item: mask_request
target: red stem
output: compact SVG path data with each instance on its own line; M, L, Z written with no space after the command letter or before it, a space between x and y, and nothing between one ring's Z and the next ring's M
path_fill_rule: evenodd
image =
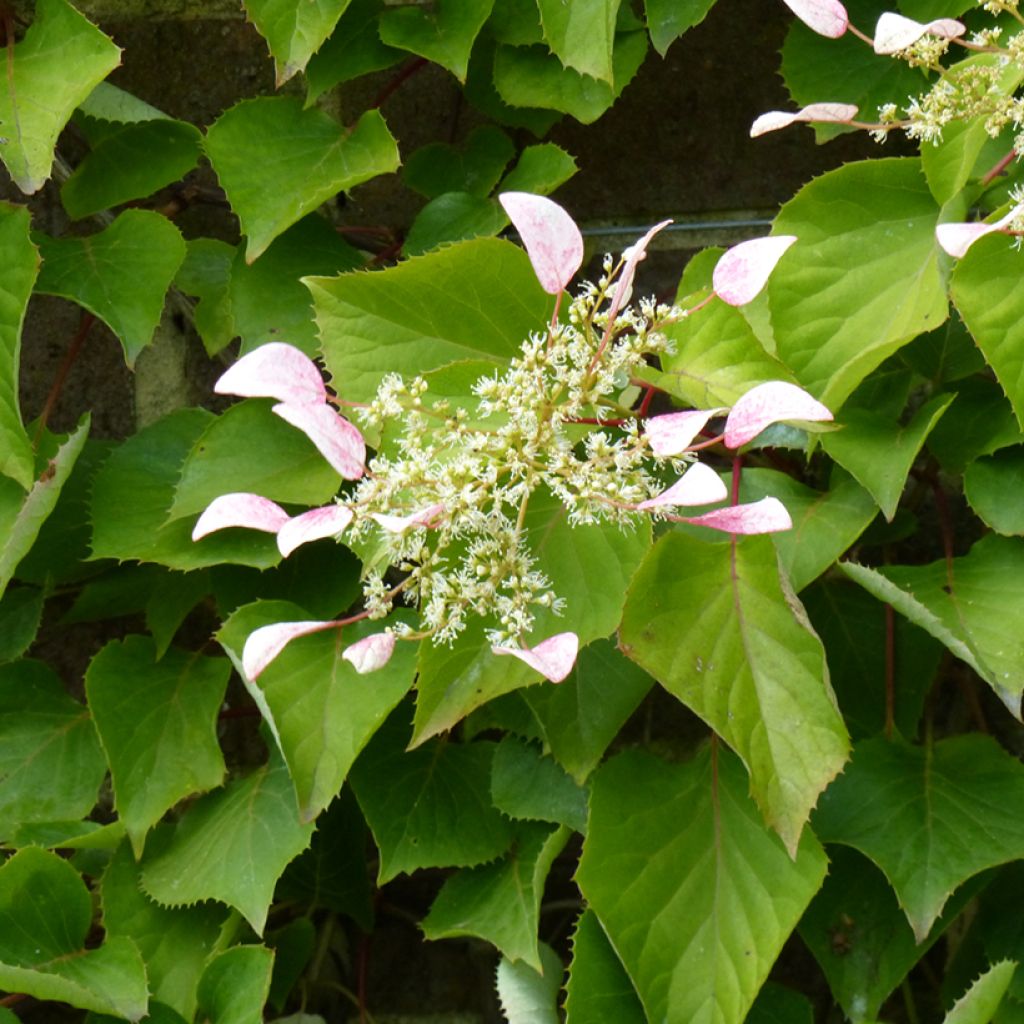
M369 935L363 935L360 940L358 952L357 981L357 997L359 1009L359 1018L360 1024L367 1024L367 982L370 939Z
M427 58L419 57L406 62L381 90L372 104L370 109L376 109L380 107L410 78L428 64Z
M1015 149L1012 149L1002 158L985 174L981 180L982 185L987 186L997 177L1002 174L1017 155Z
M79 322L79 326L60 365L41 413L34 440L37 446L50 416L59 398L69 372L80 352L91 327L95 321L95 317L86 311L82 311Z
M638 418L644 418L647 414L655 393L661 390L653 385L648 385L643 398L637 412Z
M739 504L739 496L740 482L742 467L742 456L738 454L733 457L730 503L734 506Z

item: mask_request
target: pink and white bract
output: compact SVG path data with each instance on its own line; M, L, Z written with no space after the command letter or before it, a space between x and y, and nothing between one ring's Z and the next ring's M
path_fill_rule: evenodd
M843 4L836 0L784 0L784 2L797 17L816 33L829 38L838 38L846 32L849 22L848 14Z
M429 527L445 512L444 504L435 504L405 516L398 516L379 513L370 513L371 517L386 531L394 533L402 533L413 527Z
M830 410L796 385L780 381L771 381L758 385L747 392L735 403L726 420L724 441L728 448L737 448L758 436L765 428L774 423L790 420L803 421L831 421L833 416Z
M363 476L366 451L364 439L358 429L326 403L317 405L295 405L281 403L274 406L272 411L293 426L305 433L331 466L345 479L358 480Z
M1024 203L1015 207L1003 217L990 224L978 222L968 223L951 223L941 224L936 227L936 237L939 245L950 255L956 258L962 258L970 247L979 239L991 233L1004 232L1011 223L1024 212Z
M190 537L195 542L209 534L226 528L239 527L252 529L275 534L289 519L288 514L274 502L256 494L241 492L233 492L216 497L198 518Z
M535 273L543 289L550 294L557 295L563 291L580 268L584 253L584 245L581 233L570 215L555 202L544 197L522 192L505 192L497 197L523 241Z
M380 669L389 661L394 651L396 639L395 635L389 631L368 636L349 646L342 654L342 658L351 663L358 674L367 674Z
M821 102L808 105L796 112L770 111L760 115L751 126L749 134L753 138L787 127L795 123L850 123L858 114L858 107L851 104L827 102Z
M558 683L564 680L572 670L578 653L579 645L579 636L572 632L564 632L548 638L531 648L519 648L496 646L492 647L492 652L497 655L510 655L519 659L543 675L551 682Z
M734 534L754 535L785 531L792 528L792 521L786 508L776 497L766 497L756 502L724 507L696 517L686 517L681 520L692 525L699 525Z
M337 535L349 525L354 517L352 511L344 505L334 504L310 510L288 520L277 532L277 544L282 556L287 557L301 545L320 539Z
M733 306L741 306L753 300L761 291L775 267L784 254L797 239L789 234L750 240L731 247L719 260L713 272L713 290L720 299Z
M655 235L673 222L666 220L654 226L639 240L623 252L623 258L625 262L621 271L608 313L609 323L613 321L617 314L629 301L631 294L637 266L646 256L647 247Z
M660 415L645 421L644 428L651 450L657 457L670 457L683 453L693 444L694 440L710 419L727 411L724 407L708 410L692 410Z
M637 504L636 509L643 510L674 506L696 506L709 504L726 499L728 495L728 491L724 483L714 470L702 463L696 463L688 469L680 479L666 490L652 498Z
M242 663L245 674L249 680L254 681L280 653L288 643L299 637L339 627L335 621L297 621L272 624L254 630L247 639L243 648Z
M214 387L215 393L251 397L268 397L293 405L316 404L326 402L327 394L320 371L312 360L294 346L279 342L271 342L250 352L235 363L219 378Z
M945 39L952 39L962 36L966 31L965 25L955 19L941 18L926 23L922 23L894 12L885 12L880 17L876 25L874 40L874 50L877 54L890 55L906 49L914 44L923 36L928 34Z

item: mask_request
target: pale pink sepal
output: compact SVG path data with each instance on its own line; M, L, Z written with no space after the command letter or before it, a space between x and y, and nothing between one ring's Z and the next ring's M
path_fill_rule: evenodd
M939 244L948 254L956 258L962 258L973 243L988 234L1003 231L1024 209L1024 204L1015 207L1008 213L997 221L989 224L979 222L967 223L949 223L938 225L936 229L936 237Z
M710 419L727 411L724 407L710 410L694 410L660 415L644 421L644 429L651 450L657 457L671 457L682 453L687 450Z
M796 16L815 32L829 38L838 38L846 32L849 22L848 14L843 4L836 0L783 0Z
M303 352L291 345L279 342L271 342L256 349L241 358L220 377L214 386L214 391L219 394L228 394L246 397L270 397L286 403L298 405L322 403L326 400L327 392L319 369Z
M696 517L688 517L683 520L693 525L699 525L730 533L749 535L762 534L784 531L792 528L792 521L786 508L776 497L766 497L756 502L724 507Z
M733 306L741 306L753 300L763 288L775 267L784 254L797 239L789 234L749 240L734 246L725 252L716 265L713 274L713 289L720 299Z
M358 429L327 404L294 405L286 403L274 405L272 411L305 434L330 464L344 479L357 480L363 476L366 451L364 439Z
M725 445L730 448L737 448L753 439L771 424L784 421L831 421L833 416L830 410L796 385L780 381L770 381L756 386L741 397L732 408L726 421L724 435Z
M578 227L570 216L561 206L547 198L523 192L504 192L498 198L509 218L521 237L536 275L543 289L550 294L556 295L563 291L581 266L584 253L583 239Z
M878 54L893 54L908 48L927 33L945 39L952 39L962 36L966 31L965 25L956 19L944 18L936 19L926 23L922 23L894 12L885 12L880 17L876 25L874 40L874 51Z
M629 302L632 293L632 289L637 266L646 256L646 250L653 237L671 223L671 220L665 220L654 226L639 240L623 252L624 264L608 312L609 322L613 321L619 310Z
M728 498L728 490L719 476L709 467L701 463L696 463L688 469L680 479L667 489L654 497L638 504L635 508L642 510L671 506L695 506L709 504Z
M352 522L353 514L349 508L343 505L335 504L316 508L288 520L279 530L277 536L277 544L282 556L287 557L301 545L320 539L333 536L343 531Z
M754 138L789 126L797 122L848 123L858 114L858 107L852 104L825 102L807 105L797 112L769 111L756 118L750 129L750 137Z
M196 541L213 532L230 527L242 527L275 534L289 519L288 514L279 506L268 499L252 493L235 492L225 494L215 498L200 516L192 531L192 540Z
M333 621L299 621L278 623L260 627L251 633L245 643L242 655L242 667L248 679L254 681L293 639L337 627L337 623Z
M370 635L351 645L343 652L342 658L350 662L357 673L362 674L373 672L383 667L390 659L394 651L396 638L392 632L384 632Z
M424 508L405 516L398 516L380 513L371 513L370 515L384 530L394 533L402 533L413 527L430 527L445 512L444 504L436 504Z
M579 645L579 636L572 632L564 632L548 638L531 648L518 648L498 646L492 647L492 652L497 655L510 655L519 659L542 674L551 682L558 683L564 680L572 670L578 653Z

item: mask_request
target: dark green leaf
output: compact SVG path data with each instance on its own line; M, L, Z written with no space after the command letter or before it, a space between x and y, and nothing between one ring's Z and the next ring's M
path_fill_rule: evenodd
M587 908L579 918L573 938L573 951L566 996L566 1024L603 1024L613 1020L619 1024L646 1024L647 1020L641 1003L632 983L593 910Z
M10 662L20 658L34 641L41 619L44 597L44 591L34 587L19 587L5 593L0 602L0 663Z
M523 191L546 196L574 176L578 168L575 159L561 147L553 143L543 143L526 147L521 154L515 166L501 182L500 191Z
M174 283L177 288L189 296L195 296L198 300L194 308L194 322L208 355L215 355L230 343L236 333L228 289L236 248L218 240L206 238L188 240L185 259L178 271Z
M545 755L535 746L508 735L499 743L492 768L491 795L495 807L512 818L547 822L564 825L578 832L586 832L587 791L576 784L555 761Z
M774 982L768 982L761 990L744 1024L813 1024L814 1008L806 997L792 990Z
M449 192L465 192L481 198L489 196L516 152L515 145L506 133L495 125L483 125L470 132L461 146L435 142L421 147L411 154L405 162L401 174L403 183L431 200Z
M308 965L316 947L317 931L311 919L307 917L293 919L284 927L267 936L267 943L274 953L273 971L268 999L269 1004L278 1012L282 1011L289 995Z
M748 794L747 778L738 760L722 749L700 752L690 763L670 765L638 751L620 755L596 772L592 785L590 824L577 877L581 890L596 913L636 987L649 1019L723 1024L743 1020L790 932L825 876L826 858L815 837L806 831L792 860L777 836L766 828Z
M545 39L548 45L564 66L580 73L613 84L612 54L619 0L537 0Z
M958 383L954 402L928 438L927 446L950 474L961 474L973 459L1024 442L1024 438L1011 407L995 380L973 377Z
M154 639L157 659L163 657L179 628L191 610L210 592L211 585L209 573L202 570L190 573L168 572L162 575L151 592L145 606L146 624Z
M409 51L446 68L461 81L465 81L473 43L491 12L496 0L435 0L429 8L416 4L409 6L386 6L379 22L380 39L386 45Z
M451 192L432 200L417 214L403 245L403 254L407 256L421 255L442 244L480 237L494 236L507 225L508 219L500 205L493 199L479 197L466 192Z
M138 355L150 342L159 323L166 293L186 255L185 243L176 227L163 216L148 210L126 210L105 230L91 236L54 239L37 236L43 261L37 291L59 296L77 303L107 324L120 340L129 366L133 366Z
M645 0L645 6L648 28L653 46L662 57L672 42L690 28L695 26L703 20L713 5L715 0Z
M264 1018L263 1010L269 993L275 954L264 946L237 946L217 955L210 961L200 981L197 994L201 1018L211 1024L263 1024Z
M258 31L263 35L274 58L277 71L277 86L281 85L306 67L308 61L330 35L349 4L350 0L317 0L313 2L297 3L293 0L243 0L246 12Z
M1014 446L989 456L977 459L968 466L964 475L964 494L975 513L998 534L1024 536L1024 511L1017 499L1024 484L1024 447Z

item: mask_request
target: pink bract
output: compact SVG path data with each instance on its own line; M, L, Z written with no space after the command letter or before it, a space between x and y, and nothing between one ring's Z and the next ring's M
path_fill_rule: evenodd
M977 222L973 223L949 223L938 225L936 229L936 237L939 244L948 254L956 258L962 258L973 243L988 234L1004 231L1010 223L1024 211L1024 203L1013 208L1003 217L991 224Z
M193 529L191 537L194 542L213 532L230 527L242 527L275 534L289 519L288 514L275 503L261 496L252 493L235 492L222 495L213 500L200 516Z
M733 306L741 306L753 300L761 291L778 262L791 245L797 241L796 236L780 235L746 241L730 248L719 260L713 272L713 289L720 299Z
M436 504L424 508L405 516L398 516L379 513L371 513L370 515L384 530L394 533L402 533L413 527L430 527L436 519L444 513L445 509L443 504Z
M709 504L726 499L728 495L728 490L718 474L709 467L701 463L697 463L687 470L682 477L666 490L652 498L637 504L636 509L641 510L672 506L695 506Z
M858 107L853 104L822 102L808 105L796 112L770 111L760 115L751 126L749 135L753 138L781 129L798 122L849 123L858 114Z
M522 192L504 192L498 198L521 238L536 275L543 289L550 294L556 295L563 291L582 265L584 245L581 233L572 218L561 206L547 198Z
M885 55L894 54L911 46L923 36L928 34L947 39L957 38L967 32L964 24L954 19L944 18L922 23L893 12L885 12L880 16L876 26L874 38L874 52Z
M639 240L623 252L624 265L621 271L608 313L609 323L613 322L620 309L628 303L631 296L636 269L640 261L646 258L646 250L653 237L671 223L671 220L665 220L654 226Z
M846 32L849 22L848 14L843 4L836 0L783 0L795 15L816 33L831 38L838 38Z
M241 358L220 377L214 386L215 393L251 397L268 397L293 405L315 404L326 401L327 393L319 368L302 352L293 346L273 341L256 349Z
M741 397L732 408L726 421L724 441L728 448L737 448L753 439L772 423L790 420L801 421L831 421L833 417L830 410L796 385L780 381L770 381L756 386Z
M661 415L645 421L644 428L651 450L657 457L671 457L685 452L710 419L727 411L723 408L708 410L693 410Z
M579 641L577 634L570 632L564 632L548 638L531 648L518 648L498 646L492 647L492 652L497 655L510 655L519 659L542 674L551 682L558 683L564 680L572 670L578 653Z
M343 652L342 658L350 662L357 673L362 674L373 672L383 667L390 659L394 651L396 639L394 633L384 632L370 635L351 645Z
M277 545L282 555L286 557L303 544L328 537L334 536L344 530L353 520L353 512L345 506L336 504L310 510L287 521L279 530L277 536Z
M333 621L298 621L277 623L258 628L248 636L243 649L242 660L243 669L249 680L254 681L279 654L288 643L296 638L333 628L337 628L338 624Z
M776 497L766 497L754 503L729 506L709 512L697 517L687 517L683 521L695 525L700 525L718 530L737 534L752 535L784 531L792 528L792 521L785 507Z
M281 403L274 406L272 411L298 429L305 433L328 462L344 479L357 480L363 476L366 452L364 439L358 429L327 404L311 405L295 405Z

